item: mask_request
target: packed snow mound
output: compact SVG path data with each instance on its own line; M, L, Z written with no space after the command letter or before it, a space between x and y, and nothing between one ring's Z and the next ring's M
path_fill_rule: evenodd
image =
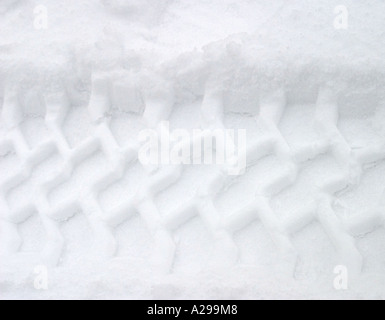
M207 45L237 34L246 34L252 38L250 55L257 62L280 60L283 66L289 61L304 65L313 59L319 59L330 65L330 69L341 62L351 65L370 66L382 65L385 46L382 34L385 27L383 16L385 4L379 1L369 1L361 2L350 0L344 3L348 13L348 28L340 30L335 28L335 20L338 16L335 12L335 8L341 5L339 1L329 0L320 2L315 0L298 0L291 3L284 1L265 2L261 1L234 1L230 0L198 1L134 1L112 0L77 1L73 0L52 2L45 0L38 1L21 1L17 7L14 1L2 2L2 8L9 8L3 15L0 23L1 29L0 44L5 51L18 57L18 63L25 61L42 68L47 68L51 65L66 67L79 54L79 50L90 51L108 33L114 33L125 54L131 50L138 51L142 55L146 53L151 56L152 64L158 65L195 49L199 51ZM48 28L44 30L35 30L34 25L34 10L37 5L46 6L48 16ZM137 23L142 18L144 23Z
M187 298L335 298L384 297L384 244L385 118L385 2L376 1L330 0L263 1L259 0L92 0L2 0L0 7L0 298L147 298L164 299ZM246 154L247 166L245 174L235 178L226 174L223 166L145 165L139 162L139 134L145 130L167 133L179 128L246 130L248 139ZM340 290L336 277L343 268L348 269L350 290ZM35 281L42 271L49 274L48 290L37 289ZM181 147L190 146L191 142L182 141Z

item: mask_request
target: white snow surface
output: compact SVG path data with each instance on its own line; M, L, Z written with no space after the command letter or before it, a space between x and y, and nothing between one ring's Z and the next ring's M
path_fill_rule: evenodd
M0 102L2 115L0 125L0 194L0 299L45 299L327 299L352 299L385 298L384 194L385 98L385 1L373 0L193 0L0 0ZM153 203L137 200L127 205L138 213L129 219L120 211L109 219L105 230L88 212L100 207L103 214L139 190L152 190L158 186L139 164L131 165L112 190L100 192L97 201L87 192L94 188L97 174L111 178L108 169L122 169L114 146L109 148L109 132L113 134L122 153L127 151L122 145L146 124L156 125L168 111L161 109L157 115L157 104L171 104L170 122L174 126L195 128L198 118L211 110L206 98L211 93L223 92L224 114L217 117L230 128L246 128L258 151L250 155L257 160L244 176L215 192L216 187L209 185L210 205L206 203L197 211L218 213L224 220L217 224L203 213L191 220L183 218L183 210L177 209L192 200L194 204L200 203L195 190L216 175L212 168L189 168L181 174L172 170L160 177L161 192L157 193L154 202L161 219L173 231L163 233L152 219ZM39 187L45 177L56 175L78 155L81 159L69 181L48 190L52 211L46 209ZM46 148L55 156L42 158L26 181L10 189L4 181L16 181L20 163L34 164ZM335 266L345 263L352 269L349 289L340 291L333 286ZM47 264L49 273L49 290L34 289L35 267ZM276 90L287 95L287 108L274 101L270 111L256 105ZM342 5L349 10L349 27L345 31L334 28L335 8ZM34 29L34 10L39 5L48 9L48 29ZM49 116L62 114L49 104L53 101L70 103L63 122L58 124ZM14 115L7 107L9 92L17 92L23 115ZM107 96L117 109L107 110L94 104L100 102L98 93ZM236 264L222 263L221 253L232 255L234 245L237 249ZM226 230L226 234L211 232L214 224ZM56 203L72 204L64 210L56 210ZM131 113L120 112L127 99ZM39 144L52 139L55 148L48 144L40 149ZM108 110L112 122L102 122ZM270 149L259 133L265 132ZM142 105L146 109L143 122L140 113ZM23 149L25 140L32 153ZM281 114L277 122L270 115ZM61 131L68 141L63 143ZM264 186L254 189L257 182ZM68 98L61 100L64 91ZM258 194L260 189L268 195Z
M26 70L34 71L44 80L71 74L78 65L89 64L95 69L110 69L114 67L141 70L165 68L178 69L193 68L203 60L211 65L228 55L228 60L220 67L227 69L239 67L240 59L242 64L256 66L273 73L277 80L290 80L300 68L311 69L320 68L325 72L336 72L349 68L370 73L383 67L384 45L384 3L380 1L315 1L297 0L289 3L283 0L269 1L233 1L229 0L193 1L154 0L136 1L102 1L94 0L90 1L8 0L1 3L2 17L0 22L1 71L11 73L17 79L27 77ZM337 31L334 26L334 8L343 4L349 9L349 29ZM49 28L38 32L34 27L34 8L38 5L43 5L48 9ZM35 74L32 81L36 82Z

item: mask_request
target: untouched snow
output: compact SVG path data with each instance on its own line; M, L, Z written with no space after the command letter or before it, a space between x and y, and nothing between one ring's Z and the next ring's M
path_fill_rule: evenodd
M297 299L361 299L385 297L384 221L385 71L385 2L372 0L274 0L0 0L0 21L0 298L165 299ZM190 129L220 126L248 130L248 166L245 176L226 182L215 167L162 168L156 174L131 159L137 134L147 126L156 127L163 120L169 120L171 129L186 128ZM350 271L349 290L337 290L335 267L346 263ZM335 29L336 9L344 5L349 13L348 29ZM42 267L47 268L49 290L36 290L36 277L41 275ZM42 11L47 10L48 28L36 28L36 18Z

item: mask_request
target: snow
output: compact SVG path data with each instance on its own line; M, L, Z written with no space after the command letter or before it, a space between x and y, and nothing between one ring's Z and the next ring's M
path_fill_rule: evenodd
M172 299L329 298L336 299L385 298L383 254L384 188L383 182L385 74L385 2L372 0L298 0L292 1L232 0L1 0L0 7L0 298ZM246 174L238 178L229 177L223 167L143 166L137 160L139 145L134 136L144 129L162 130L162 122L168 120L170 128L206 129L218 128L247 129L248 137ZM349 269L350 290L337 290L333 284L339 264ZM49 290L36 290L36 279L46 267L48 274ZM348 28L336 28L335 19L345 7L348 13ZM46 12L47 26L40 23Z

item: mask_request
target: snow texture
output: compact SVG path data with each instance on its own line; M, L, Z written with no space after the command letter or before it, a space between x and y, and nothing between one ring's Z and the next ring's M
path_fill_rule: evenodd
M229 0L1 0L0 8L0 299L45 299L73 298L80 299L267 299L356 299L385 298L385 129L385 1L297 0L293 1ZM155 167L142 165L138 160L140 145L138 134L144 129L160 130L162 121L169 121L171 129L220 128L248 130L246 174L236 177L227 175L223 167L175 165ZM336 7L346 6L349 18L347 29L335 29ZM335 284L337 266L347 267L349 288L339 291ZM48 270L48 290L36 290L36 280L42 267ZM36 28L37 8L47 9L47 28Z

